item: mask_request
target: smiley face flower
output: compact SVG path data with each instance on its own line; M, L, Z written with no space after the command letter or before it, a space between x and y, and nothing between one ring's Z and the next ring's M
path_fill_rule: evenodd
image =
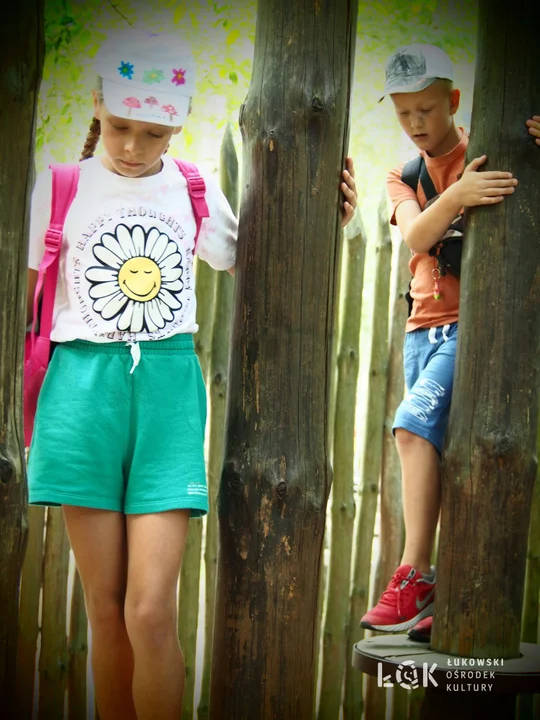
M154 332L173 320L173 312L183 307L179 297L184 285L182 279L183 272L182 257L176 243L156 228L149 229L147 235L140 225L129 228L121 223L113 234L104 232L99 243L94 246L93 255L99 264L88 269L85 275L91 286L88 294L93 301L93 310L106 320L116 319L116 329L120 331L139 332Z

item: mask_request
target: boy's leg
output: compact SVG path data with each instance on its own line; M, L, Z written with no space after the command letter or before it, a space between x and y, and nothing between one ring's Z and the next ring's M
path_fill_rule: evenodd
M87 613L92 633L92 647L91 660L97 705L102 720L137 720L132 697L133 655L124 620L124 602L126 587L127 551L125 517L122 513L63 505L66 526L84 591Z
M431 557L440 510L440 480L439 455L437 450L431 442L403 428L397 428L395 433L397 448L401 463L402 481L402 498L405 527L405 544L401 565L410 565L422 573L431 574Z
M402 468L402 480L406 541L403 560L377 605L362 618L361 625L366 628L389 631L408 630L423 618L432 614L435 585L435 577L431 576L430 560L440 508L440 484L439 461L447 426L453 382L457 336L457 323L441 328L413 332L407 336L404 348L406 383L410 389L397 411L394 426Z
M177 586L188 529L190 510L177 510L160 513L127 516L129 559L125 614L127 630L134 652L133 696L138 720L176 720L181 717L185 674L184 661L177 635Z

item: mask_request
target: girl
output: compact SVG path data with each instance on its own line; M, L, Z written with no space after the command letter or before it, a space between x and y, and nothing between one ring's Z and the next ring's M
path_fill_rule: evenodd
M209 219L203 222L195 245L196 225L185 179L174 161L165 154L172 136L179 133L187 116L194 87L194 63L178 38L129 30L108 39L96 57L98 84L93 93L94 115L81 160L78 190L66 219L51 338L57 344L39 399L29 460L29 499L32 504L61 506L82 583L92 635L92 664L97 703L102 720L180 718L185 671L177 634L176 588L190 519L208 512L203 446L207 398L192 337L197 330L193 269L193 252L216 269L234 273L237 222L223 194L210 176L205 178ZM30 239L28 305L30 312L51 206L51 172L39 176L32 200ZM356 201L353 165L349 158L345 172L343 225L351 219ZM97 140L102 139L103 155L93 158Z

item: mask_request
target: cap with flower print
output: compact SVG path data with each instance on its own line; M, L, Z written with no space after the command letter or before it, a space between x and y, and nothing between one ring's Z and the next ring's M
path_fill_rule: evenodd
M184 40L172 35L135 30L122 30L111 33L96 55L94 68L102 80L104 103L110 113L118 117L176 127L183 125L189 112L190 100L195 90L195 64L189 49Z

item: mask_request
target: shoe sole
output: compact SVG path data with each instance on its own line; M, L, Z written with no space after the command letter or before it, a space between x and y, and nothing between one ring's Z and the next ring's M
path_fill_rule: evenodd
M415 617L402 623L393 625L374 625L362 620L360 624L362 628L380 632L388 632L390 633L399 632L412 629L419 621L433 614L434 602L427 606Z

